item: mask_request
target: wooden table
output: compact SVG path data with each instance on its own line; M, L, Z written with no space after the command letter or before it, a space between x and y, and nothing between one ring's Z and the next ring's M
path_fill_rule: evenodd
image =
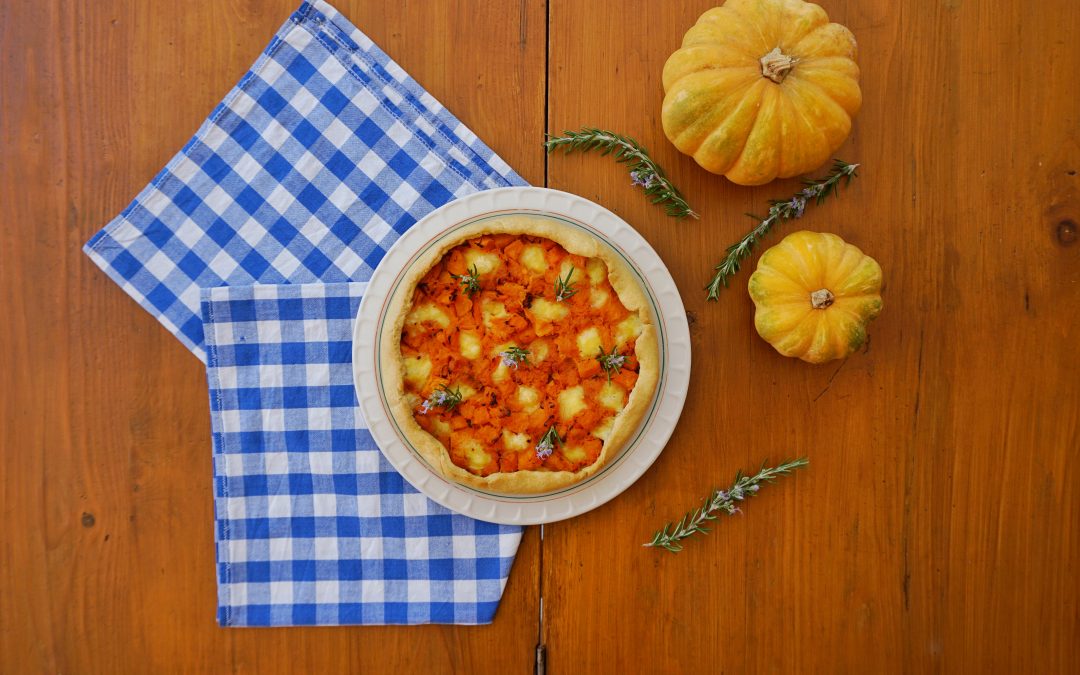
M1080 14L1070 0L827 0L826 9L858 36L865 104L839 157L862 163L861 175L839 199L809 211L798 227L836 232L879 259L886 273L885 308L866 350L843 362L816 367L780 357L754 333L745 270L718 303L707 303L701 289L723 249L752 224L743 214L794 190L793 179L750 190L704 172L665 141L659 122L662 63L710 0L610 2L463 0L415 3L339 2L338 7L531 182L581 194L619 213L651 242L676 277L692 324L694 376L680 427L653 469L617 500L575 520L527 530L494 625L247 630L216 627L208 408L203 369L193 356L89 262L79 248L151 178L251 63L297 0L154 3L44 1L0 6L0 514L0 672L529 672L538 640L546 645L549 673L652 672L1076 672L1080 664L1080 498L1076 462L1080 445L1080 243ZM544 156L542 134L583 125L603 126L632 135L648 147L704 216L700 222L675 222L647 205L621 169L596 156ZM678 555L639 548L657 526L688 509L738 470L795 453L811 457L809 470L779 483Z

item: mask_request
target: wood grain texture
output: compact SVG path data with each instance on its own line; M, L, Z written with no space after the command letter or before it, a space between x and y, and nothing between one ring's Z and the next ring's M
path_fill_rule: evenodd
M552 0L550 23L549 130L597 125L631 134L651 149L703 216L700 222L674 222L643 203L624 173L598 157L551 157L548 184L587 196L617 211L644 234L672 270L691 316L694 368L688 404L676 434L652 470L617 501L583 517L546 528L543 551L545 634L551 673L602 672L628 668L669 672L1075 672L1080 666L1078 449L1080 384L1075 352L1080 324L1080 249L1070 222L1080 219L1080 128L1077 108L1080 16L1067 2L825 0L831 18L851 27L859 42L865 104L839 157L864 164L861 176L839 199L809 210L797 228L836 232L879 260L886 274L885 307L865 351L843 362L817 367L781 357L754 334L746 268L717 304L706 303L701 289L723 250L752 224L742 213L765 211L767 198L791 194L796 180L743 189L704 172L665 141L659 120L662 64L710 1L626 2L583 22L577 2ZM809 470L775 485L677 556L638 548L657 526L694 506L711 489L765 459L804 454L812 458Z
M335 628L272 630L221 629L216 626L209 418L204 370L199 362L81 254L81 244L125 205L185 141L260 52L299 0L162 3L52 0L0 5L0 317L0 514L0 672L347 672L473 672L489 667L519 673L531 668L538 615L538 536L526 533L495 625L489 627ZM530 181L543 182L542 150L546 5L541 2L380 3L336 1L336 6Z

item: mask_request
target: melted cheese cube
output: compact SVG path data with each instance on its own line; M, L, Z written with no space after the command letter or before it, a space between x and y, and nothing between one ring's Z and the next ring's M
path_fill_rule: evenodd
M574 447L566 447L561 450L564 457L571 462L583 462L586 458L586 454L584 449L575 445Z
M450 424L434 416L431 420L433 431L436 436L445 437L449 437L452 432L452 428Z
M461 395L462 401L466 400L473 396L477 393L474 388L467 384L460 383L456 383L448 388L455 390Z
M597 395L598 402L603 406L617 412L621 410L625 405L625 390L619 385L613 382L606 382L601 388Z
M482 301L481 311L483 322L487 328L492 328L494 320L504 318L508 316L504 303L487 300Z
M529 358L530 363L538 363L544 361L547 357L551 347L547 341L538 339L529 344L528 348L530 353Z
M432 303L426 303L412 309L406 317L405 324L412 325L424 323L434 323L443 328L449 327L450 322L450 318L447 313Z
M581 280L583 272L580 268L576 266L568 259L564 259L560 266L559 277L565 280L569 274L569 283L573 285Z
M615 416L611 416L606 418L590 432L591 435L604 441L607 440L613 427Z
M550 322L555 322L565 318L569 311L568 307L565 304L551 301L543 298L538 298L533 301L530 310L535 317L542 320Z
M478 275L488 274L495 271L501 264L500 258L495 254L469 248L464 254L466 266L470 269L475 268Z
M611 295L605 290L601 288L592 288L590 291L590 306L595 309L599 309L606 305Z
M543 247L536 245L530 245L524 247L520 255L520 261L523 266L529 270L539 275L547 271L548 265Z
M538 390L532 387L526 386L518 386L515 392L515 397L516 401L521 407L524 412L533 412L539 409L540 398L540 394Z
M595 358L598 354L602 345L600 333L598 328L594 326L586 329L578 334L577 339L577 344L579 351L580 358L584 359Z
M529 446L529 436L522 433L514 433L507 429L502 430L502 441L505 448L509 450L517 451L526 450Z
M459 334L459 350L462 356L467 359L473 360L481 356L482 350L481 338L474 332L466 331Z
M615 335L616 344L620 347L639 336L643 329L643 325L638 314L636 313L628 316L616 326Z
M586 264L586 272L592 285L597 285L603 282L607 275L607 271L605 263L600 258L590 258Z
M509 369L501 360L492 373L492 380L496 383L500 383L506 381L509 376Z
M404 359L404 380L418 390L422 390L430 375L432 368L431 358L424 354L406 357Z
M454 443L462 452L470 469L477 471L481 470L489 464L491 460L491 455L484 448L480 441L474 438L467 438L455 439Z
M564 422L568 421L585 409L586 405L583 387L579 385L559 392L557 401L560 419Z

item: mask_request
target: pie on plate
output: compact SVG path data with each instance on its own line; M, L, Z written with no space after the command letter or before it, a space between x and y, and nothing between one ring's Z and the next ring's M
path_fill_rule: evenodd
M582 229L549 217L513 215L468 224L429 248L403 275L379 340L385 386L390 395L390 412L406 439L436 472L448 479L484 490L511 494L549 492L580 482L603 468L631 438L651 405L659 374L657 334L652 313L638 277L611 247Z

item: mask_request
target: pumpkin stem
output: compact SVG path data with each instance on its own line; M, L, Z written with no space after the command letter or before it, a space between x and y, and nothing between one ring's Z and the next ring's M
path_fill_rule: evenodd
M823 288L811 293L810 295L812 307L815 309L824 309L832 305L835 301L835 297L832 292L827 289Z
M778 84L782 82L789 72L800 60L795 57L789 56L782 53L779 47L775 47L772 51L760 58L761 68L763 76Z

